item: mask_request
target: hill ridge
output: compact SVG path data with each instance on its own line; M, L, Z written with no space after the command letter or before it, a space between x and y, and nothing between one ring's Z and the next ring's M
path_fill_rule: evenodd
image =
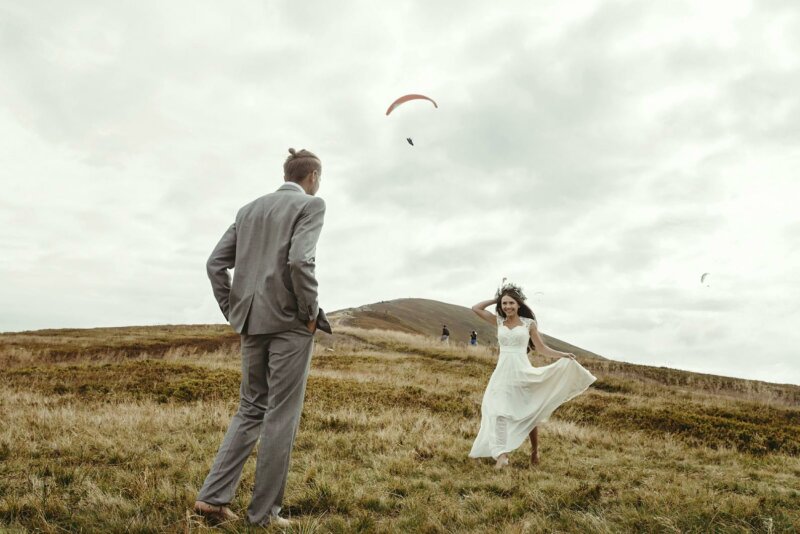
M451 341L467 343L472 329L477 330L479 343L493 345L497 343L496 328L482 320L469 308L432 299L418 298L398 298L334 311L329 314L330 318L338 324L368 329L390 330L439 337L444 323L449 327ZM554 349L566 352L571 352L581 357L606 360L603 356L546 334L542 333L545 342Z

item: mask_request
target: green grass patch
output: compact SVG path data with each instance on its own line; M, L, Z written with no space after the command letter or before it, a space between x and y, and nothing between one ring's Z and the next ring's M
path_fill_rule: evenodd
M171 401L184 402L210 399L229 398L237 392L240 381L240 372L224 369L211 369L200 366L153 360L141 360L128 362L98 365L48 366L38 366L23 368L14 368L0 371L0 376L9 385L18 389L37 391L42 393L62 396L67 395L86 400L110 402L126 402L149 399L165 402Z
M662 397L644 402L639 397L637 403L632 403L631 398L618 394L590 394L581 396L558 409L558 416L568 420L617 430L640 431L658 435L672 434L691 444L715 448L730 447L746 453L757 454L775 453L800 454L800 411L747 402L729 403L724 406L705 405L691 402L676 402Z

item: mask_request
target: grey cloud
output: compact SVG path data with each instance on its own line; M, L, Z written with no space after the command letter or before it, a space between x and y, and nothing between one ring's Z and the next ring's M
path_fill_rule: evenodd
M148 106L161 81L146 68L148 58L142 52L141 42L131 37L131 29L120 19L102 11L90 11L76 3L70 10L60 13L56 10L47 14L19 9L4 20L4 44L11 53L3 54L5 69L10 73L3 93L5 102L14 102L13 109L20 120L35 127L39 133L52 141L83 144L95 149L134 150L137 145L147 144L147 131L140 128L142 116L147 116L151 124L161 122L159 112ZM95 24L102 21L102 29ZM146 44L147 37L141 36Z
M406 272L435 270L447 273L464 270L471 272L473 276L484 266L504 259L496 254L498 247L498 238L487 238L471 239L469 234L451 236L453 243L442 245L438 243L427 250L409 253L403 258L403 262L398 265L398 270Z
M800 220L797 220L787 225L784 229L784 235L787 241L794 247L800 246Z

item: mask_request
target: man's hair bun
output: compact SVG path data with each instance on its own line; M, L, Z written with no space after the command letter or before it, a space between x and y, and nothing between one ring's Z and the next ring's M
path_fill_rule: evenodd
M318 157L313 153L305 149L297 151L293 148L289 148L290 157L289 155L284 164L284 178L291 181L300 181L311 172L315 170L321 173L321 163Z

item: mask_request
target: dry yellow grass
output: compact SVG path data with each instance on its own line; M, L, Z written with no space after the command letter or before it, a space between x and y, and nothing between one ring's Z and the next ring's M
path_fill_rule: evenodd
M600 378L598 386L558 410L551 422L541 428L541 465L534 471L527 466L527 446L511 455L512 469L495 473L491 462L470 460L466 455L479 425L479 401L494 364L494 349L444 345L423 336L344 328L317 346L285 501L286 511L300 521L294 532L616 532L627 531L658 532L783 532L800 530L800 464L795 447L800 440L800 410L792 402L794 387L721 381L698 374L691 383L679 372L611 362L584 361ZM211 530L188 512L237 403L238 353L230 346L204 351L178 343L156 356L96 352L49 364L40 356L0 370L0 528L39 532L201 532ZM246 508L253 478L253 462L248 462L233 508L240 513ZM223 525L225 531L247 531L246 524ZM746 440L736 432L742 424L751 437ZM770 445L767 438L781 435L784 440ZM759 393L773 396L759 403Z

